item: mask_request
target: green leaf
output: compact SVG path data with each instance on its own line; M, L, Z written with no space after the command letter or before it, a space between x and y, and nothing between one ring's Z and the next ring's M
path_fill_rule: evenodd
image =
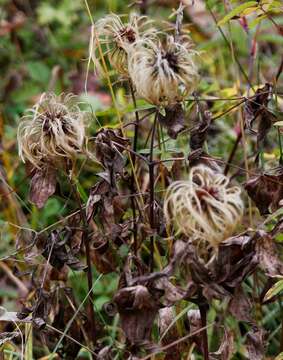
M258 5L259 4L255 1L249 1L244 4L242 4L235 8L227 14L224 18L219 21L217 25L220 26L224 25L226 23L235 16L240 15L244 10L249 8L252 7L257 7Z
M273 297L278 294L282 291L283 291L283 280L280 280L277 282L269 289L264 298L264 301L267 301Z
M268 17L267 16L266 14L262 14L258 16L255 19L249 23L249 28L252 29L259 23Z
M49 81L50 75L50 71L48 67L43 63L38 61L31 61L26 64L30 76L34 81L45 84Z

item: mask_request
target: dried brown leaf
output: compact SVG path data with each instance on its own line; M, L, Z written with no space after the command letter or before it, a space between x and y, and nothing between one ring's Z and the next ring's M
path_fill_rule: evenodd
M42 169L36 169L31 181L29 196L29 200L33 203L39 208L42 208L45 204L49 197L53 195L56 189L56 171L52 166L47 166Z
M249 360L262 360L264 359L265 349L265 338L264 340L265 335L265 331L261 329L257 328L255 328L248 332L247 336L246 345L248 351L249 357L248 355Z
M228 308L229 312L239 321L243 321L251 323L254 321L252 317L252 304L248 295L244 293L242 287L238 286L235 290L233 295L229 303Z
M267 106L269 99L270 91L271 87L270 84L266 84L264 87L260 88L256 91L255 97L246 100L244 108L244 117L246 126L249 131L255 133L255 132L252 128L254 122L265 108Z
M167 128L167 132L170 137L174 139L176 139L178 135L181 131L185 129L185 113L181 104L179 103L176 104L165 108L165 115L160 114L159 112L158 118L161 124L165 126Z
M154 320L157 314L159 304L146 287L141 285L130 287L120 289L116 294L113 299L116 304L121 320L121 326L128 340L132 344L141 344L147 341L149 341Z
M203 145L206 139L207 133L208 130L211 123L211 121L212 115L210 111L206 110L205 110L195 126L193 128L191 131L190 143L190 147L192 151L202 148Z
M280 206L280 202L283 198L283 167L281 166L270 171L251 178L245 183L245 188L248 193L249 197L254 201L259 210L261 215L269 214L271 210L272 211L276 211Z
M225 328L224 331L224 335L220 346L218 350L218 351L215 352L211 354L211 359L220 360L229 360L232 358L234 351L234 339L233 332L231 331L227 331Z
M283 264L278 255L278 251L277 250L276 245L270 233L263 231L259 231L255 234L256 244L256 251L260 268L264 271L267 276L275 277L279 275L283 275Z

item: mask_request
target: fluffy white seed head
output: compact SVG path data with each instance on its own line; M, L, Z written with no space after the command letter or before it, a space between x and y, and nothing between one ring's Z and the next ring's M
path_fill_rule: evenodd
M168 223L173 223L177 234L184 234L194 241L203 241L215 248L223 241L232 235L233 231L239 223L243 214L243 203L240 196L241 191L239 187L229 186L229 179L222 174L215 172L207 166L199 165L192 168L187 181L177 181L172 183L169 187L165 197L164 208L165 218Z
M87 113L80 110L78 106L77 97L71 94L57 96L52 93L47 93L42 95L39 101L22 119L18 128L18 137L19 155L24 162L28 161L33 165L38 168L47 162L51 162L65 158L73 159L78 153L83 151L85 136L85 121Z
M196 53L191 47L191 42L189 38L184 36L175 41L172 36L167 36L165 42L157 41L138 41L130 53L128 66L130 76L134 84L139 95L155 105L170 105L182 100L187 95L192 92L195 88L198 77L197 69L194 60Z
M107 55L110 62L114 69L115 69L121 74L128 74L128 69L127 59L129 51L136 42L142 39L149 39L154 37L157 31L151 26L152 22L145 16L140 16L134 13L130 14L127 22L122 21L121 17L115 14L111 14L97 21L94 26L95 35L91 41L95 43L92 44L91 56L98 70L101 68L100 61L99 44L106 47L106 52L102 55Z

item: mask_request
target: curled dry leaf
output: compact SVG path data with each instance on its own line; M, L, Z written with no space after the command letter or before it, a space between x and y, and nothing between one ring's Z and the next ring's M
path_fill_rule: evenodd
M161 277L161 278L155 281L155 288L161 291L162 291L163 295L162 298L162 302L165 306L169 306L174 304L182 299L183 299L186 294L186 291L182 289L178 286L174 285L165 277Z
M198 332L199 332L202 327L202 325L200 311L196 309L192 309L187 312L187 317L189 326L189 330L191 334ZM201 352L203 351L202 340L201 336L198 334L191 336L191 340L196 344L196 348Z
M281 207L280 202L283 198L283 167L279 166L271 171L253 177L248 180L245 184L245 188L249 196L255 203L260 212L261 215L265 215L270 213L270 211L274 211Z
M179 103L166 107L165 108L165 116L160 113L158 114L158 118L161 124L165 126L167 128L167 132L169 136L173 139L176 139L179 133L185 129L185 113L181 104Z
M269 100L271 87L270 84L267 84L263 87L258 89L256 92L254 97L246 100L244 108L244 114L245 124L248 130L254 133L256 132L252 129L252 127L254 122L262 113L267 105Z
M220 244L218 251L207 263L199 256L194 246L191 247L192 250L190 254L187 258L186 263L190 271L193 283L197 286L201 286L203 294L209 301L214 298L223 299L223 297L231 297L235 288L248 276L256 269L258 262L255 250L255 240L250 236L244 233L244 235L230 238Z
M2 332L0 335L0 346L1 346L7 342L9 342L14 339L20 335L20 332L16 331L12 331L14 332Z
M246 128L252 133L257 134L257 144L258 152L262 147L263 143L268 133L272 126L273 122L275 122L276 118L267 108L269 100L271 99L271 93L272 89L271 85L267 83L264 87L260 88L256 91L255 97L246 101L244 108L244 116ZM253 130L253 123L257 120L258 124L257 131ZM256 160L258 160L258 153Z
M209 155L202 150L202 148L198 148L190 153L188 157L188 160L191 167L200 165L204 165L208 167L217 172L221 172L221 169L219 165L218 164L217 159Z
M190 147L192 151L202 148L204 143L206 139L207 134L211 121L212 115L210 111L206 110L205 110L198 121L192 129L190 133Z
M121 326L125 334L128 341L133 345L141 344L149 341L154 320L157 314L159 306L159 301L152 296L147 287L140 285L136 286L128 287L120 289L115 295L113 299L116 305L121 318Z
M56 171L52 166L47 166L42 169L35 169L35 171L31 181L29 196L29 200L36 205L39 209L44 206L49 197L53 195L56 189Z
M97 359L100 360L112 360L113 358L113 351L111 347L112 346L106 346L102 348L99 352L97 356Z
M244 293L244 292L241 286L239 285L235 290L231 299L229 302L228 309L231 314L239 321L244 321L250 323L254 323L254 321L252 317L252 304L248 294Z
M52 231L47 239L42 237L41 244L43 247L42 255L47 259L49 259L49 263L58 270L61 270L65 264L73 270L85 270L86 266L81 263L74 255L71 242L72 238L72 233L67 228L63 228L61 231L57 230Z
M96 213L101 202L103 202L103 197L110 193L111 192L111 188L109 182L103 179L99 181L91 188L89 197L87 201L86 210L87 221L89 222L91 219Z
M124 168L124 159L122 153L129 144L129 140L116 134L115 130L107 129L102 129L97 133L95 143L95 151L97 160L101 162L101 163L107 171L109 176L109 181L112 188L116 189L116 173L123 174Z
M164 346L168 345L178 339L179 335L177 327L176 322L174 324L175 315L172 307L166 307L159 310L159 319L158 323L159 327L160 335L162 339L162 345ZM186 343L182 342L178 344L170 347L166 351L165 349L166 355L164 360L179 360L182 356L182 348L183 350ZM169 327L170 325L170 329L168 329Z
M87 202L86 211L87 218L88 222L92 219L91 218L97 215L100 222L104 230L109 233L113 230L112 228L115 223L115 215L114 202L116 191L111 185L111 183L103 178L103 179L98 182L95 186L91 188L89 197Z
M283 275L283 264L278 255L278 251L277 250L276 245L271 234L261 230L255 234L256 244L256 251L260 268L264 271L267 276L275 277L279 275Z
M23 306L21 310L17 313L17 318L22 320L23 319L27 318L31 313L32 315L32 322L35 328L40 330L44 328L46 324L47 319L50 312L51 308L52 299L51 294L40 288L36 290L34 303L33 306L29 307L27 306Z
M265 331L262 329L254 327L251 331L248 332L246 341L246 345L248 353L248 359L251 360L262 360L264 359L265 349L266 344L265 341Z
M234 351L234 339L233 332L231 331L227 331L225 328L223 338L221 344L219 348L216 352L210 354L210 356L211 360L229 360L232 358Z
M110 241L107 236L97 229L91 236L91 240L92 250L91 254L93 262L97 270L101 273L106 274L115 271L117 264L116 252Z

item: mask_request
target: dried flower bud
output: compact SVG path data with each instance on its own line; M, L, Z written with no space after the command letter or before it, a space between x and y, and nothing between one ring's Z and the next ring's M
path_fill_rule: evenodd
M33 108L29 110L29 114L25 115L19 125L18 132L18 138L19 154L23 161L28 161L37 168L40 168L47 163L51 163L65 158L72 159L80 152L82 152L85 138L85 127L84 120L87 113L80 110L78 106L77 99L73 94L57 96L52 93L47 93L42 95L38 103Z
M100 58L99 49L99 43L106 46L107 51L103 54L107 56L112 66L121 74L128 74L127 55L133 44L142 39L152 38L156 34L156 30L151 25L152 22L145 16L140 16L132 12L129 17L128 22L123 22L120 16L113 14L108 15L105 17L98 20L94 26L94 30L96 33L90 44L92 58L97 68L100 69L100 65L98 59Z
M242 217L243 211L243 203L240 196L240 187L229 187L229 179L225 176L203 165L199 165L192 168L187 181L177 181L172 183L169 187L166 194L164 206L165 215L167 222L173 222L175 226L177 234L183 234L190 237L194 240L206 241L213 247L217 247L221 242L231 235Z
M186 95L194 90L198 78L197 69L194 60L196 52L191 49L191 43L188 37L181 37L176 42L172 36L167 36L164 44L159 41L144 40L137 43L130 53L129 58L129 73L139 95L155 105L163 105L168 106L182 100Z

